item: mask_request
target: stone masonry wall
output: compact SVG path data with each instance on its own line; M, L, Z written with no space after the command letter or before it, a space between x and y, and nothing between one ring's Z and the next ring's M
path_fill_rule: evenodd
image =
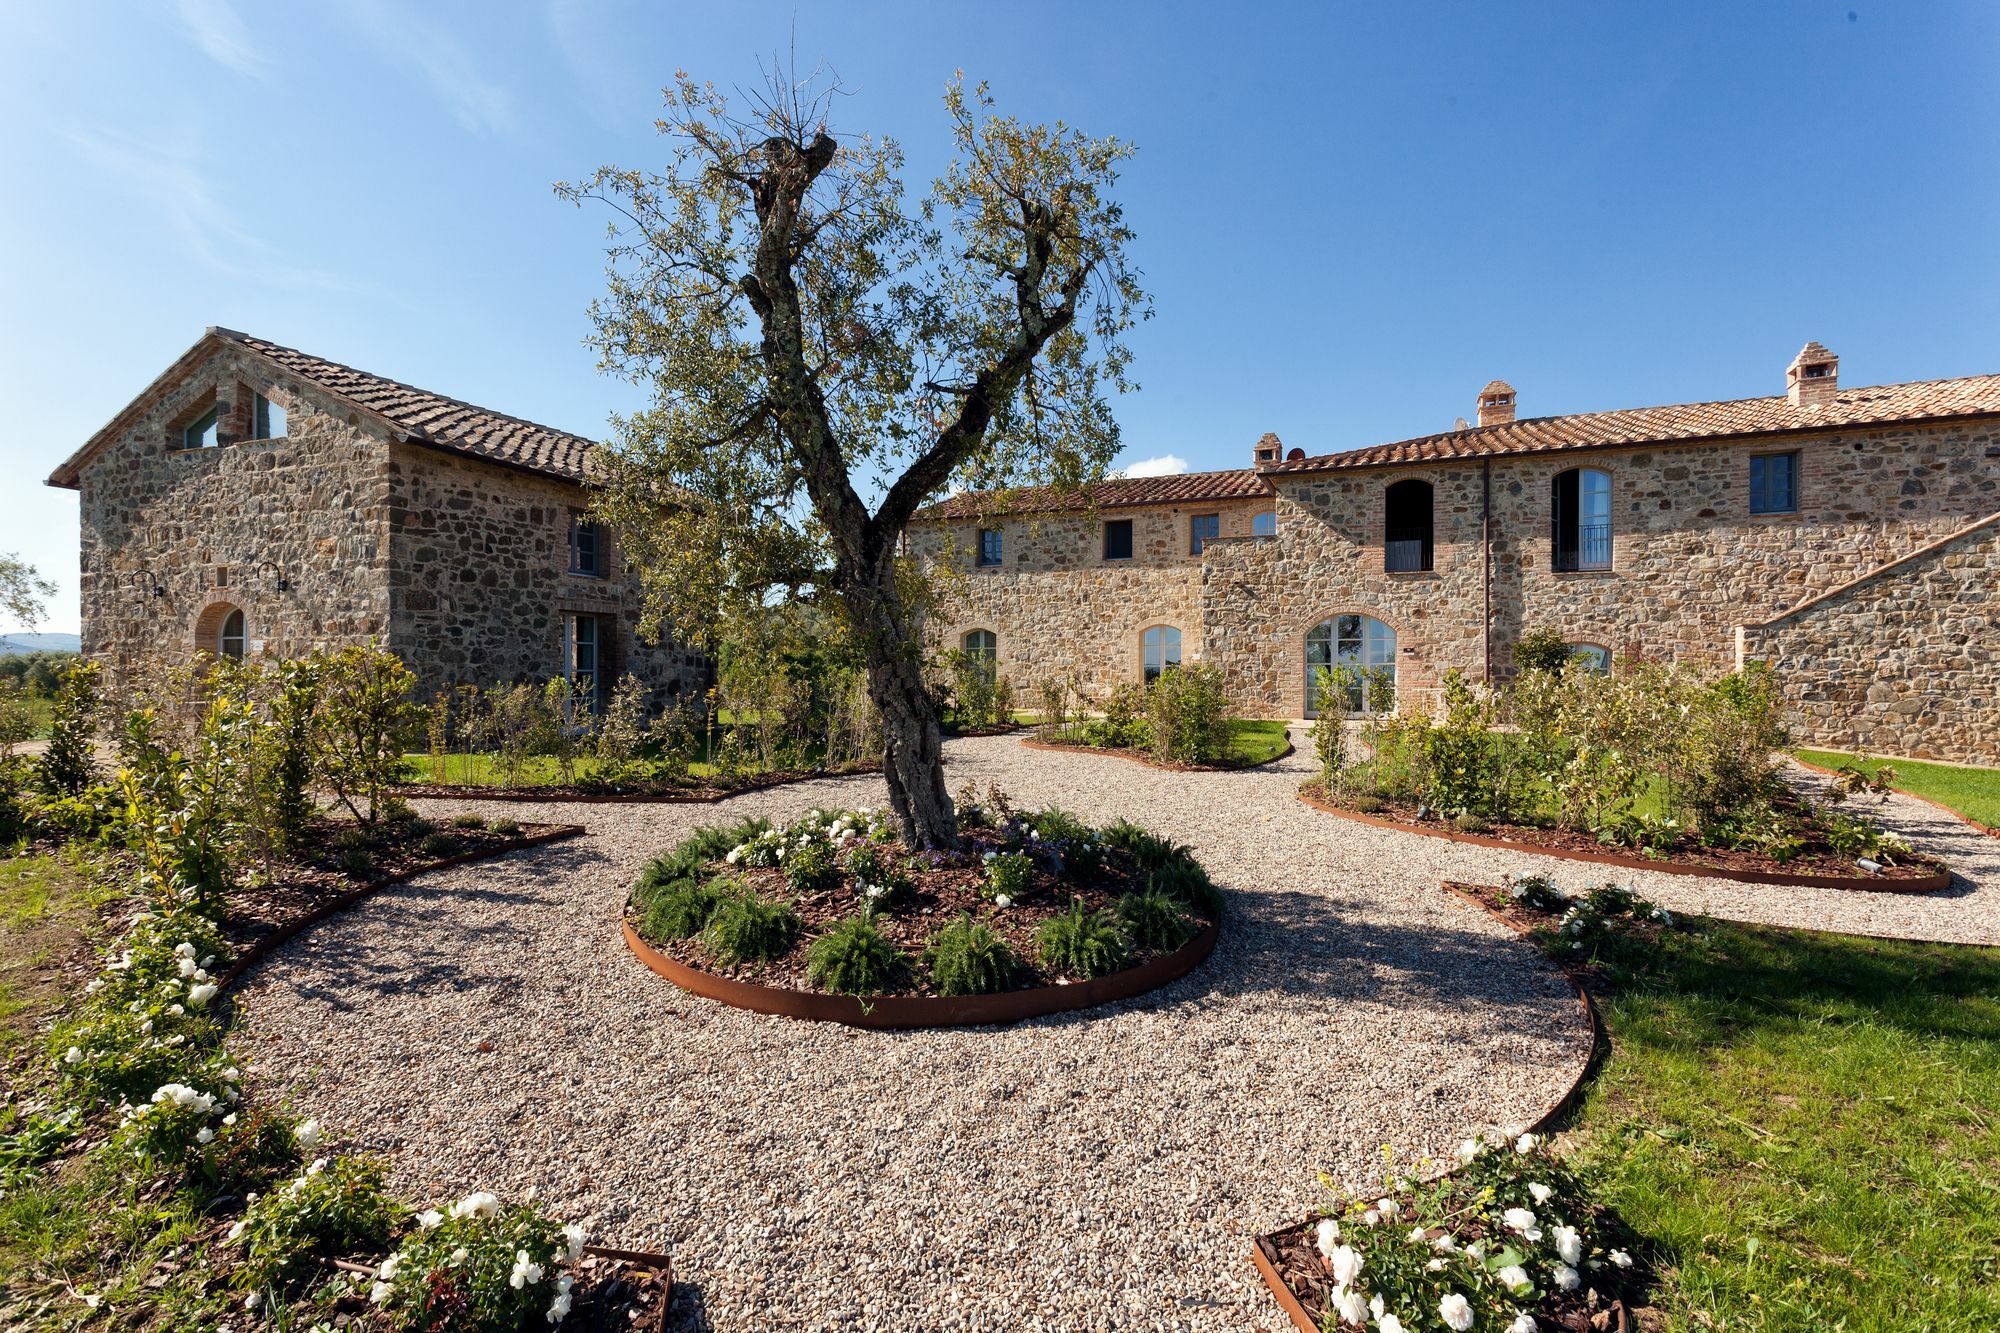
M80 479L82 648L105 665L115 690L142 661L176 660L216 646L215 634L230 608L244 611L250 655L291 656L326 647L378 641L388 624L388 444L369 423L251 359L221 348L140 410L83 468ZM288 411L288 437L271 441L244 441L251 392L261 392ZM226 406L220 447L181 449L181 429L218 401Z
M1762 660L1772 667L1788 701L1794 737L1813 746L1869 753L2000 765L2000 573L2000 512L1991 520L1899 565L1767 622L1743 627L1739 647L1740 660Z
M1815 437L1494 458L1492 462L1492 660L1497 677L1510 672L1512 646L1525 629L1553 626L1571 642L1602 645L1615 653L1729 666L1737 624L1764 619L2000 509L2000 431L1984 423L1833 432ZM1305 711L1304 635L1334 613L1363 611L1396 630L1401 695L1420 703L1449 668L1481 675L1486 618L1481 553L1481 469L1478 463L1455 460L1413 468L1382 468L1290 478L1277 475L1277 541L1218 544L1203 562L1203 609L1206 659L1224 666L1245 703L1295 717ZM1579 465L1604 469L1612 484L1613 556L1608 572L1555 573L1551 570L1550 495L1554 474ZM1408 476L1434 484L1435 561L1431 574L1383 573L1383 491ZM1754 453L1800 451L1799 513L1761 517L1748 514L1749 459Z
M939 648L957 648L970 630L985 629L996 634L998 670L1027 697L1046 679L1075 677L1093 697L1103 697L1119 682L1143 680L1143 631L1161 624L1181 630L1183 661L1198 662L1202 653L1201 558L1189 554L1191 517L1217 512L1224 539L1268 543L1249 536L1254 513L1271 508L1267 500L1169 506L1108 508L1091 515L1033 515L913 527L909 542L913 553L942 563L947 591L931 634ZM1102 559L1104 522L1133 520L1133 558L1114 562ZM993 569L974 565L979 528L1002 528L1004 563Z
M427 699L446 685L539 682L563 672L566 615L593 614L616 630L600 647L601 673L607 681L630 671L652 688L655 707L665 698L706 688L708 666L699 654L669 641L649 646L640 637L638 578L620 559L615 539L604 538L605 578L570 573L569 522L588 503L581 487L554 479L414 445L397 445L390 464L394 496L390 513L390 644L418 676L420 696Z

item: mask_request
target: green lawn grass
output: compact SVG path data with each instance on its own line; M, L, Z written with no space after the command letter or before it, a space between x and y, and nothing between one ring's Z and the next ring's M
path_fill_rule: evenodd
M444 772L440 775L432 756L426 752L406 755L411 765L411 780L422 783L439 782L474 785L502 785L496 757L488 752L447 754L444 758ZM555 758L547 756L531 756L524 763L520 782L527 786L561 785L563 778ZM581 755L575 760L574 769L577 779L585 779L596 773L600 765L593 755ZM689 765L689 774L699 779L713 774L713 766L701 761Z
M2000 1329L2000 951L1782 931L1701 920L1665 933L1655 964L1625 990L1600 1004L1612 1048L1575 1119L1583 1158L1600 1169L1605 1196L1652 1245L1664 1276L1655 1297L1671 1330L1820 1331Z
M36 1026L66 998L61 980L44 974L47 965L79 945L104 894L92 885L87 868L80 860L68 856L20 855L0 857L0 1054L37 1039Z
M1269 762L1283 753L1288 743L1286 723L1280 720L1248 719L1237 718L1229 721L1230 735L1226 752L1229 762L1248 766Z
M1987 827L2000 827L2000 769L1968 767L1921 761L1862 759L1859 765L1871 774L1885 762L1895 771L1894 788L1932 800ZM1802 749L1794 752L1800 760L1833 770L1857 757L1844 753Z

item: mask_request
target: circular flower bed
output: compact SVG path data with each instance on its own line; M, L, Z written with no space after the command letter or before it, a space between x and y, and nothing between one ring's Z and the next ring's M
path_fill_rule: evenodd
M914 853L900 843L891 820L877 811L814 811L785 827L758 820L702 830L647 866L632 890L626 931L649 965L691 990L766 1011L891 1026L1003 1021L1138 994L1182 975L1205 958L1220 921L1221 896L1188 849L1125 821L1096 829L1060 809L1017 811L996 790L983 802L960 801L961 846L954 851Z

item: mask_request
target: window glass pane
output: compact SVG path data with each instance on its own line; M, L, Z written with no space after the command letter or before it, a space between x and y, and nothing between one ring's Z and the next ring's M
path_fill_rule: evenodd
M980 529L978 562L982 565L999 565L1003 563L1003 537L1001 528Z
M1750 460L1750 512L1759 514L1792 512L1797 506L1797 454L1788 454L1754 456Z
M1274 536L1276 532L1276 516L1274 511L1264 511L1254 515L1252 526L1254 536Z
M1306 713L1316 714L1317 683L1319 669L1348 667L1358 671L1373 668L1385 670L1393 687L1396 664L1396 641L1394 631L1373 617L1345 613L1310 630L1306 639ZM1349 681L1348 706L1351 711L1361 711L1365 697L1365 682L1357 678Z
M1126 559L1131 557L1133 552L1133 532L1131 519L1106 522L1104 529L1104 559Z
M219 406L211 408L186 427L183 433L183 448L200 448L214 446L218 440L217 430L219 419Z
M1219 514L1194 515L1191 521L1191 532L1190 547L1191 553L1200 554L1207 541L1219 537Z
M598 525L592 521L577 518L572 520L571 535L571 568L573 572L591 575L600 574L600 535Z
M1181 634L1177 628L1161 626L1145 630L1143 637L1144 676L1149 683L1169 668L1181 666Z
M220 628L217 647L219 654L224 657L239 660L244 657L247 644L245 617L239 609L229 613L224 619Z
M1586 670L1594 674L1608 675L1611 667L1611 655L1608 649L1599 645L1585 644L1571 644L1569 650L1574 660Z

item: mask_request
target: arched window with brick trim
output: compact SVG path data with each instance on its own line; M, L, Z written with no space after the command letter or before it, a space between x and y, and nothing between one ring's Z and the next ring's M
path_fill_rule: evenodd
M1305 637L1305 715L1317 715L1319 672L1348 668L1348 712L1361 712L1367 697L1365 672L1385 673L1391 690L1395 686L1397 634L1387 625L1365 614L1351 613L1336 616L1312 628Z

